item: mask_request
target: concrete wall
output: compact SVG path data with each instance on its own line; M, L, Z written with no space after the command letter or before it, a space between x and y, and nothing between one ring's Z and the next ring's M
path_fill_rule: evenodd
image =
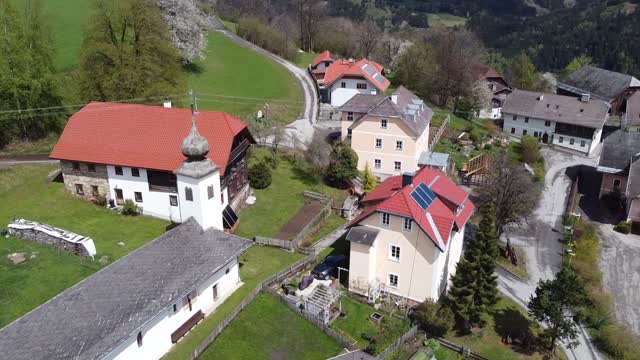
M387 177L417 170L420 154L428 149L429 128L416 138L411 130L399 118L386 118L368 115L364 117L352 131L350 143L352 148L358 155L358 170L364 170L367 161L373 173L381 177ZM342 113L341 127L345 133L347 128L354 123L346 120L348 114ZM387 119L387 129L381 129L380 124L381 119ZM376 148L376 139L382 139L382 148ZM402 150L396 150L396 141L402 141ZM375 159L381 159L381 168L375 168ZM395 161L401 162L401 169L396 172L395 167Z
M181 299L177 304L177 310L174 314L172 303L159 315L152 319L142 330L143 337L142 346L137 345L137 333L133 334L123 343L104 358L109 360L116 359L159 359L173 347L170 335L199 310L203 311L205 316L210 314L241 285L239 274L239 268L237 258L225 266L197 287L197 298L192 301L192 310L190 311L186 299ZM219 298L214 300L212 287L217 284Z
M338 80L330 86L329 91L332 106L337 107L341 106L349 100L355 95L359 93L364 94L378 94L381 92L366 79L347 79L343 78ZM367 89L357 89L357 83L367 83ZM344 89L341 84L344 82L346 86Z
M602 176L601 184L599 193L599 197L601 197L605 194L612 192L616 189L614 182L618 179L620 183L617 189L624 195L627 185L627 174L613 174L603 173Z
M157 217L176 222L181 222L180 203L182 199L178 198L178 206L170 206L170 195L179 196L175 193L155 191L150 191L148 182L147 169L139 169L139 177L133 177L131 167L123 167L123 175L115 175L115 166L108 165L107 168L109 183L109 194L112 199L116 199L115 189L122 189L123 193L124 199L130 199L135 201L134 192L141 192L143 201L135 203L143 208L143 214Z
M583 153L586 155L591 155L600 142L602 133L602 129L595 130L593 139L589 139L572 136L555 134L556 122L550 120L549 126L545 126L546 120L534 118L527 118L521 115L517 115L517 119L514 120L514 115L509 113L503 113L504 118L503 131L511 137L520 138L524 135L528 135L542 139L545 133L548 134L548 143L566 148Z
M98 164L94 164L95 172L90 172L88 169L88 163L84 163L78 162L79 167L78 171L73 169L73 162L62 160L60 162L62 171L65 190L73 195L87 199L93 199L92 186L98 186L98 193L102 196L109 198L110 196L107 169L107 165ZM83 186L84 195L78 194L76 190L76 184L82 184Z

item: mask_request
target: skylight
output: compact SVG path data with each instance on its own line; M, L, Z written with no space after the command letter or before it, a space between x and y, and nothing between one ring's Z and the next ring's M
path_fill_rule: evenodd
M380 84L383 84L385 82L385 78L380 74L378 73L374 76L374 80Z
M367 74L371 76L375 73L375 69L369 64L364 64L362 67L362 68Z

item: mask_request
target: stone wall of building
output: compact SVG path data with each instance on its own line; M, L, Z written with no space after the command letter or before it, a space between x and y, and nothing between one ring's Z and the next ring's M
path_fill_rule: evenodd
M96 197L93 191L93 186L96 186L98 194L108 199L110 198L107 169L106 165L97 164L93 164L94 168L91 172L89 169L90 163L76 162L78 168L74 169L74 162L62 160L61 165L65 190L71 194L88 199L93 199ZM79 194L76 188L76 184L82 184L84 194Z

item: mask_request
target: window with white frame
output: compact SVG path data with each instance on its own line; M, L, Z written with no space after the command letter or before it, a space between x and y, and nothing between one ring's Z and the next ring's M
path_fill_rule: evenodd
M382 213L381 215L381 219L382 225L387 226L391 225L390 224L390 214L386 213Z
M347 112L347 121L352 121L354 120L354 116L353 112Z
M380 127L383 129L387 129L388 125L388 123L387 119L381 119L380 122Z
M376 138L375 141L375 147L379 149L381 149L383 146L383 140L380 138Z
M396 141L396 150L401 151L403 150L403 141Z
M570 140L570 145L574 145L575 140L572 138Z
M544 126L547 127L551 126L551 121L546 120Z
M397 261L400 261L400 247L395 245L390 245L390 255L389 253L390 259Z
M397 171L401 171L401 166L402 166L400 161L394 161L394 170Z
M583 147L585 147L586 143L586 141L582 140L581 141L580 146Z
M410 232L412 229L412 219L408 218L405 218L404 221L404 227L403 225L404 230Z
M399 288L398 287L399 280L398 275L389 273L389 281L388 285L391 287L395 288Z
M357 83L357 89L367 89L367 83Z
M381 159L374 159L374 168L376 169L380 169L381 167Z

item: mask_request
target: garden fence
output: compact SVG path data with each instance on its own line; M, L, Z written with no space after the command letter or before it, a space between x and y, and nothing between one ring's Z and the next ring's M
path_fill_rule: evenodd
M443 121L441 125L438 129L435 135L431 141L428 147L429 151L432 151L434 146L438 143L440 138L446 129L448 124L450 120L450 115L447 115L445 119Z
M414 325L411 329L404 334L399 337L394 343L389 346L384 350L376 357L379 359L384 359L388 354L392 352L398 348L403 344L411 339L415 337L418 332L418 326Z
M293 241L277 239L258 236L254 236L254 242L257 244L276 247L284 249L291 251L295 251L296 245Z
M469 348L462 347L445 339L441 338L435 338L441 345L447 348L463 355L465 358L473 360L489 360L489 359L471 351Z
M308 234L316 230L322 223L331 213L332 209L332 199L325 196L325 197L320 198L313 193L307 192L306 191L302 194L306 197L311 197L315 199L320 199L326 202L320 212L314 216L296 236L292 242L294 242L296 247L300 247L302 242Z

